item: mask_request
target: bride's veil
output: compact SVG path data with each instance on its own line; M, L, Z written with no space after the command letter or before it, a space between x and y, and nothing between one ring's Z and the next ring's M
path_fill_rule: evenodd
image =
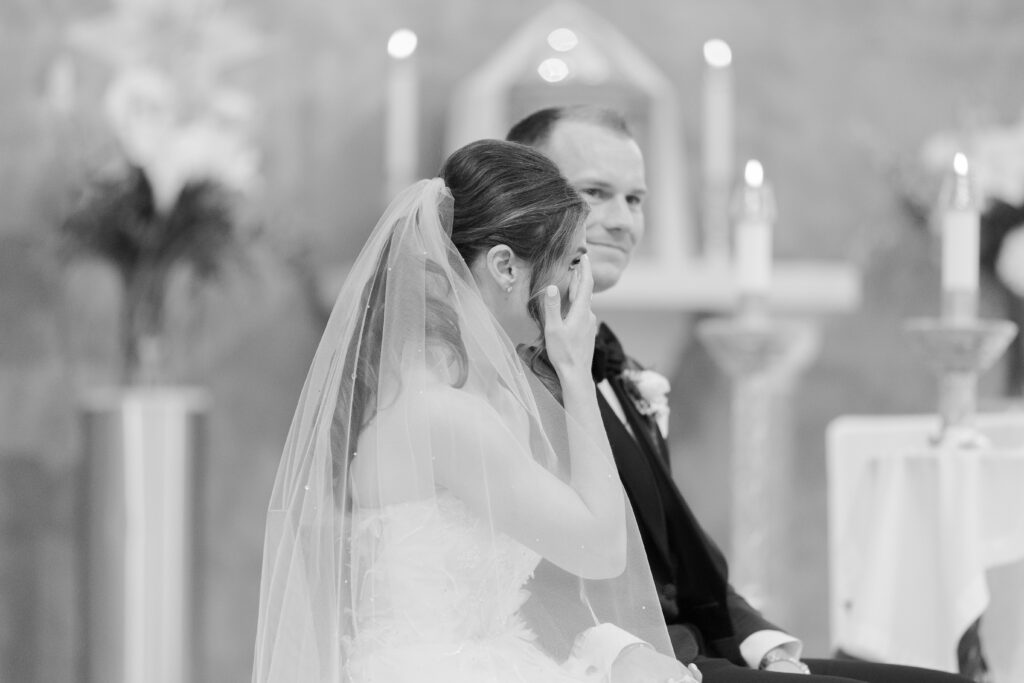
M523 458L531 458L563 481L567 478L567 413L525 364L483 301L471 273L450 239L453 200L442 179L423 180L399 194L383 215L354 264L333 309L300 396L274 484L267 517L253 679L257 683L337 683L348 680L348 652L375 609L366 599L366 588L378 557L372 544L353 548L360 510L412 501L428 505L444 490L434 470L437 457L455 459L485 501L502 493L502 481L489 479L491 444L513 440ZM531 593L521 614L540 648L557 661L566 659L578 634L599 623L611 622L671 655L671 649L643 548L628 501L622 504L628 530L628 558L624 572L611 579L583 580L555 566L541 566L524 588ZM450 396L463 406L462 439L440 439L435 431L439 396ZM515 519L491 519L478 502L474 510L498 536L520 536ZM373 579L380 610L388 609L387 585L379 575ZM611 459L606 442L595 439L593 457ZM483 425L503 425L496 431Z

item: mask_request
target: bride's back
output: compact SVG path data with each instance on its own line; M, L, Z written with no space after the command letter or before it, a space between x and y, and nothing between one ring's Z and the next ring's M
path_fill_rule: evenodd
M458 391L433 380L421 389L403 390L387 405L381 407L361 432L349 472L349 482L355 506L373 508L430 498L436 494L436 480L433 463L435 445L430 440L430 411L440 404L451 404L450 409L458 411L458 402L451 401L451 392Z
M354 505L349 545L357 594L352 595L357 634L349 649L349 672L355 681L401 681L413 671L426 676L425 680L454 680L469 649L476 649L489 660L496 657L521 665L525 659L549 672L554 668L527 644L532 638L517 613L528 596L522 589L539 562L539 555L501 531L438 480L435 462L450 460L454 441L444 435L453 429L480 427L480 409L491 411L490 400L472 387L453 387L432 376L403 377L404 389L377 411L360 436L349 479ZM476 460L463 452L462 461Z

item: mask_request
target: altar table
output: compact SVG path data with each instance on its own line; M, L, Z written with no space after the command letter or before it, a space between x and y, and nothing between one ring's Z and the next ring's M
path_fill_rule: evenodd
M829 551L831 588L830 609L832 646L863 659L957 671L957 644L964 631L982 614L982 639L996 683L1024 681L1024 413L992 413L978 416L977 426L990 440L990 446L976 451L930 448L927 437L939 426L935 416L844 416L833 421L828 430Z

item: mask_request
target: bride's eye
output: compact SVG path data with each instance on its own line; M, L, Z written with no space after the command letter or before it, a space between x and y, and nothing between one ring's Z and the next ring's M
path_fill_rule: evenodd
M581 261L581 257L575 257L571 262L569 268L569 270L573 270L579 265Z

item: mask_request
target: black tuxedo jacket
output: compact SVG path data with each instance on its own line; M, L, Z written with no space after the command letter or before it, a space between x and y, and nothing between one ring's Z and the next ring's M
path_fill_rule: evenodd
M739 643L752 633L764 629L778 629L733 590L728 581L728 568L723 554L702 528L671 478L668 447L653 419L640 413L626 389L623 377L609 379L632 431L632 435L600 392L598 396L603 420L622 482L632 505L648 557L677 658L688 663L699 655L723 658L745 666L739 650Z

